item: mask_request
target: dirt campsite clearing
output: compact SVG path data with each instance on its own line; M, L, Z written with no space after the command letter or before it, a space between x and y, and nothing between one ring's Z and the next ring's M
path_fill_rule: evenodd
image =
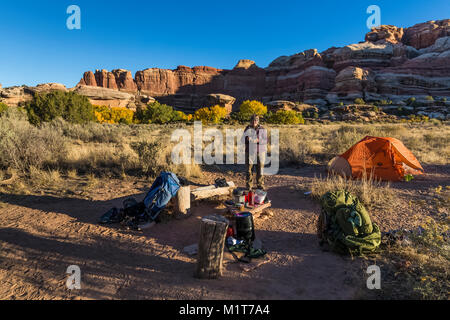
M200 280L193 277L196 258L183 253L183 248L196 242L199 237L199 219L204 215L223 212L223 207L219 202L203 201L193 206L193 215L186 219L178 220L167 217L153 228L140 232L128 231L118 227L97 225L98 217L112 206L119 206L126 197L132 195L140 200L148 187L148 181L111 181L101 184L90 192L91 199L45 195L2 195L0 214L1 229L0 238L2 257L0 264L0 298L5 299L337 299L348 299L357 298L365 287L365 278L362 261L322 251L316 238L316 224L320 206L308 196L304 196L300 186L308 186L316 175L324 172L325 167L309 166L296 169L281 169L279 175L267 177L267 186L272 202L272 207L269 214L256 219L256 235L267 250L267 263L247 272L226 253L224 260L224 275L217 280ZM427 167L429 173L414 185L394 184L391 191L397 194L393 207L374 211L373 218L384 229L408 228L415 223L410 217L419 212L408 205L411 195L439 185L449 180L450 171L439 167ZM65 283L67 277L66 268L70 265L78 265L82 273L82 290L67 290ZM232 176L221 175L242 185L244 175L236 174ZM213 182L219 173L205 173L204 181Z

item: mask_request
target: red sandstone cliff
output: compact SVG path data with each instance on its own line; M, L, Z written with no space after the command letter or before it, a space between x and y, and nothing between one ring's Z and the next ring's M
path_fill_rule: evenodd
M132 93L151 96L185 109L194 108L202 96L213 93L227 94L237 98L237 102L250 98L270 101L279 99L324 104L361 97L369 100L386 99L394 100L412 96L450 96L450 19L436 21L430 21L405 28L384 25L373 29L365 35L365 42L337 48L331 48L320 53L313 49L298 53L291 56L283 56L276 59L266 68L259 68L252 60L242 60L231 70L223 70L205 66L193 67L180 66L173 70L153 68L136 72L134 79L129 71L120 69L111 71L99 70L85 72L79 84L107 88Z

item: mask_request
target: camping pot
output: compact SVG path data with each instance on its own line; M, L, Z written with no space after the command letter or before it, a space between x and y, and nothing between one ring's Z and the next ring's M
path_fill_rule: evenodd
M245 200L244 189L240 188L237 188L233 190L233 200L235 204L245 203Z
M235 215L236 233L236 239L241 240L249 241L253 241L255 238L253 219L252 214L249 212L241 212Z
M255 190L254 195L254 203L257 204L262 204L266 198L267 192L266 192L262 190L258 189L259 190Z

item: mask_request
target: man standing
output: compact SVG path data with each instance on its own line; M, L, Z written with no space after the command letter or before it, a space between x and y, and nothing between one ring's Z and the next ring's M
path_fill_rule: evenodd
M264 190L264 182L263 173L267 143L267 131L259 123L259 116L254 114L251 119L250 125L245 128L243 137L245 138L246 182L247 189L253 189L253 169L256 163L256 169L257 189L261 189Z

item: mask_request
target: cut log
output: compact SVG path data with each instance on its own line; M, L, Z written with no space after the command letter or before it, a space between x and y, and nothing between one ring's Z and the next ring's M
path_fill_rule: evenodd
M180 187L177 193L175 204L175 213L180 216L185 216L189 214L191 203L190 186L182 186L184 187Z
M194 189L193 191L197 191L195 192L207 190L216 189L216 186L214 185L209 185L207 186L199 187Z
M195 277L203 279L212 279L217 278L222 275L222 268L224 245L227 230L229 223L227 219L219 215L204 216L201 221L200 236L197 259L197 265L195 273Z
M197 188L191 191L192 196L193 200L197 200L209 198L215 196L225 195L229 195L231 190L235 188L235 184L231 181L229 181L228 183L227 181L228 187L220 187L216 188L214 185L203 187Z

